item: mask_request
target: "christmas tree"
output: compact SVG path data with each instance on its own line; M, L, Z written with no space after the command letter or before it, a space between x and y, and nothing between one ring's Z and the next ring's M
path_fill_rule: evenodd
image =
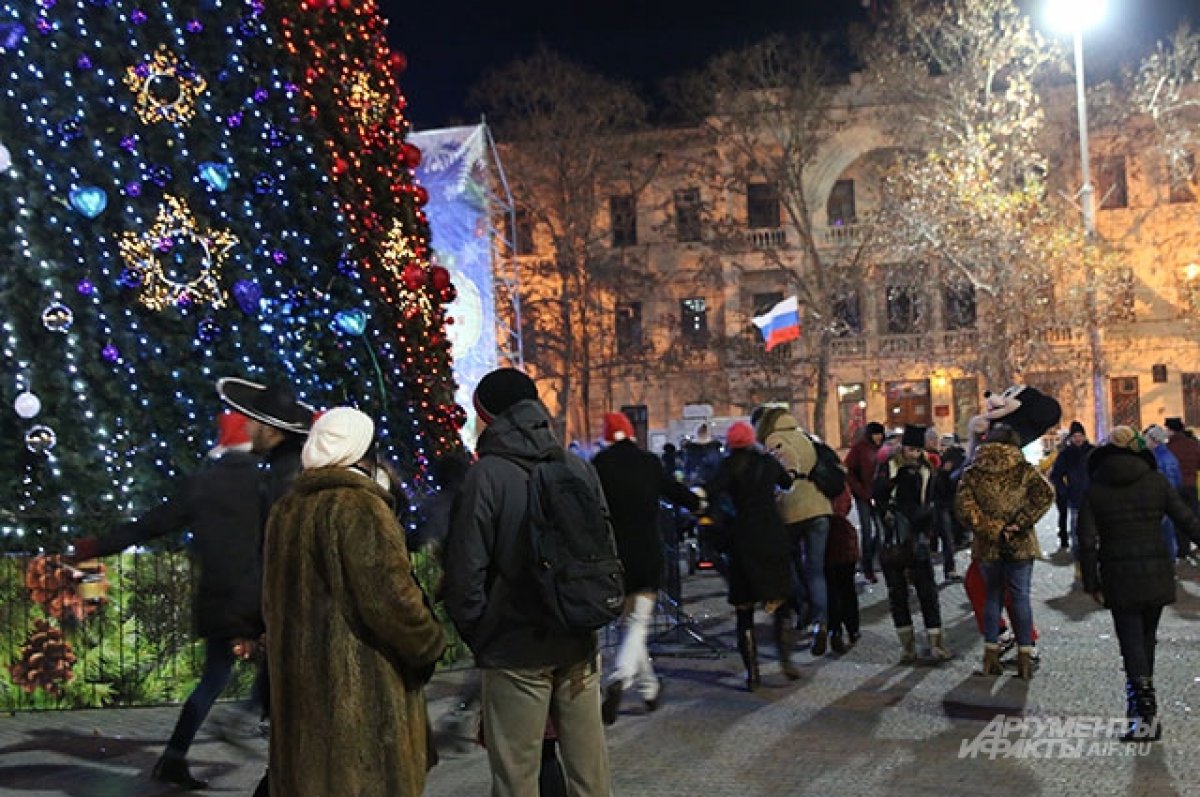
M387 49L376 3L344 0L22 0L0 3L0 245L5 257L0 283L0 545L9 550L60 551L72 537L101 533L163 499L212 441L216 378L227 375L292 384L300 398L316 406L357 405L378 421L383 452L419 485L429 460L458 446L457 428L466 416L453 398L444 305L455 297L446 271L431 263L423 189L412 178L421 153L404 140L409 128L397 79L405 58Z

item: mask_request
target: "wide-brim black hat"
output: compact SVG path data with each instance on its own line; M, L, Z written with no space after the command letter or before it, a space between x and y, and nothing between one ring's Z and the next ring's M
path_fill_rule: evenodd
M217 391L223 401L233 409L263 424L291 433L307 434L312 423L314 409L308 404L298 401L289 386L265 385L234 377L224 377L217 381Z

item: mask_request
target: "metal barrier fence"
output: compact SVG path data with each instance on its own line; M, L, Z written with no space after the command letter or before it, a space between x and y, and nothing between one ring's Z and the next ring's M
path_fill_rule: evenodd
M0 556L0 711L158 705L181 702L197 683L203 664L203 644L193 637L192 592L196 571L188 555L180 552L130 552L104 559L102 566L84 568L83 580L57 557L11 554ZM471 661L440 604L434 608L446 631L449 646L440 666L461 666ZM434 595L441 575L435 558L420 551L412 553L414 572L428 594ZM255 672L254 662L240 662L226 696L248 696Z

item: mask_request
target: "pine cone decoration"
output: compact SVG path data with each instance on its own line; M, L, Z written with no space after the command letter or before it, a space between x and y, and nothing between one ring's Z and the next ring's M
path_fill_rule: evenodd
M31 599L42 607L48 615L57 619L80 621L97 611L102 597L93 602L85 601L79 593L78 586L82 573L64 563L59 555L35 557L30 561L25 574L25 583L31 594ZM97 574L104 576L104 565L97 564Z
M22 648L19 659L8 666L13 683L24 688L28 694L40 688L56 697L62 697L62 684L74 679L73 667L76 657L69 642L65 640L61 629L45 620L36 620L32 631Z

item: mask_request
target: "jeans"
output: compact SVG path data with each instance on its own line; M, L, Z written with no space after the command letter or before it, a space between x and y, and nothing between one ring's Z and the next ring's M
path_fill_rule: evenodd
M169 751L185 756L201 725L217 699L229 683L236 659L232 649L232 640L227 638L210 638L205 640L205 660L200 681L185 702L167 747Z
M997 643L999 635L1000 613L1005 601L1006 587L1011 597L1010 617L1017 642L1019 646L1033 646L1033 624L1030 592L1033 560L1010 561L980 562L986 588L984 615L984 640L988 643Z
M1079 514L1079 509L1076 507L1069 507L1068 512L1069 542L1073 560L1079 563L1079 546L1077 533Z
M1153 677L1157 629L1162 612L1162 606L1161 607L1139 608L1111 609L1114 626L1117 635L1127 677L1130 680L1141 677Z
M874 565L878 547L878 533L872 520L871 501L862 499L856 496L854 502L858 516L861 540L862 568L864 575L874 573L875 569Z
M892 562L884 562L882 569L887 587L889 604L894 625L898 628L912 627L913 621L909 606L908 588L910 578L917 593L926 630L941 628L940 604L931 561L927 559L911 561L907 564Z
M860 621L858 600L855 582L855 564L828 564L825 568L829 602L828 630L833 633L840 633L844 630L847 634L858 635L860 628Z
M609 683L619 682L626 691L636 687L643 700L652 700L658 696L659 684L653 668L647 646L648 629L653 615L656 599L656 593L641 593L627 596L625 602L624 631L615 660L615 667L608 680Z
M811 612L811 622L827 626L829 617L827 585L825 579L825 559L831 519L827 516L820 516L798 523L788 524L788 530L793 544L793 559L795 570L803 580Z
M482 677L483 726L492 778L491 797L525 797L537 795L547 717L552 720L557 736L568 793L577 797L611 797L611 787L608 753L601 716L600 662L597 657L569 665L514 669L484 669Z

